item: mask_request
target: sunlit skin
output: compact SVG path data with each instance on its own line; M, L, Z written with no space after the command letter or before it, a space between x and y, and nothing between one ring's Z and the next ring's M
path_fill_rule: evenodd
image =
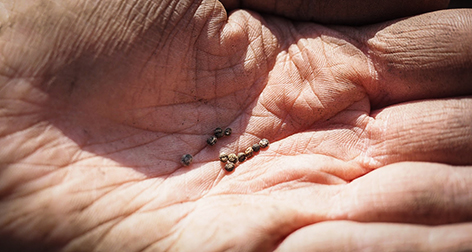
M471 9L434 11L448 5L443 1L419 1L404 14L387 6L363 6L381 9L371 16L344 8L340 0L331 13L323 4L291 9L249 2L123 0L119 1L79 1L75 0L23 1L0 1L0 248L25 251L52 250L76 251L225 251L278 251L409 250L472 250L472 70L472 13ZM265 137L271 143L228 173L218 154L242 152ZM216 127L232 128L232 134L218 139L214 147L205 143ZM194 157L189 167L181 164L181 157L188 153Z

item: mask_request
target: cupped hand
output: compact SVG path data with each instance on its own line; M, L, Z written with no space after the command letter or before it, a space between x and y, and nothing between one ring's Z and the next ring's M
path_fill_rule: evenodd
M221 3L213 1L194 2L116 1L42 1L35 4L18 2L0 4L3 15L0 28L0 105L0 245L8 250L121 251L216 251L227 250L260 251L277 249L281 251L318 250L336 251L361 249L384 250L471 250L472 216L471 172L472 156L472 89L471 10L441 11L364 27L326 26L240 10L228 14ZM232 172L226 172L218 158L220 152L240 152L263 138L269 139L272 144L241 164ZM215 146L207 145L206 140L216 127L232 127L232 136L220 138ZM193 155L193 164L184 167L179 160L186 153Z

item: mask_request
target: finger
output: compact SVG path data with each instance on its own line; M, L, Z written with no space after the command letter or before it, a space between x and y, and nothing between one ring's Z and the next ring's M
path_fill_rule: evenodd
M372 251L468 251L472 249L472 223L439 226L437 227L431 227L415 225L376 223L360 223L345 221L331 221L311 225L298 230L290 235L281 243L276 251L363 251L367 250Z
M391 222L425 224L431 225L444 224L472 221L472 194L470 188L472 181L472 169L463 167L455 167L439 164L419 163L399 163L387 166L369 173L350 183L343 188L337 196L332 199L331 209L327 219L359 221L363 222Z
M360 0L352 1L341 0L333 1L308 1L300 0L292 1L288 0L278 1L273 0L271 1L231 0L223 0L222 2L228 10L233 10L239 8L244 8L279 15L293 19L326 23L347 24L357 24L377 22L439 9L446 8L449 1L445 0L428 1L424 0L408 1L404 0L388 1L373 1L375 0L365 1Z
M421 161L438 162L459 165L465 165L472 164L472 123L472 97L454 99L425 101L392 106L376 112L372 115L374 119L372 123L367 124L361 145L366 146L362 154L358 156L358 160L364 167L373 168L401 161Z
M367 56L371 59L375 82L364 85L370 97L374 108L400 102L428 98L447 97L472 94L472 32L472 10L468 9L461 10L449 10L430 13L402 20L388 25L382 24L382 27L370 27L361 30L366 33Z

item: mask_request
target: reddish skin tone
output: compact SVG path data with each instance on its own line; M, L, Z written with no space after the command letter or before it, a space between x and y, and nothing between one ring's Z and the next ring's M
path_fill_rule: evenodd
M0 53L0 247L5 250L161 251L166 250L240 251L355 250L472 250L472 155L472 48L472 10L440 11L363 27L331 26L300 22L244 10L227 13L219 2L207 1L201 3L136 1L65 1L5 1L1 6ZM228 174L218 159L219 152L236 153L243 150L265 137L272 143ZM206 139L216 127L232 127L233 135L219 139L215 146L207 146ZM179 163L185 152L194 155L193 163L186 168ZM349 17L353 23L369 23L377 20L354 16ZM428 1L422 12L438 8L444 3ZM405 16L386 11L385 16L391 18ZM293 18L297 16L295 11L286 16Z

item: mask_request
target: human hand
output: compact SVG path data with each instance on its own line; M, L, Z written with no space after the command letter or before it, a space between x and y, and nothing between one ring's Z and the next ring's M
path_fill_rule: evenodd
M181 250L295 250L299 247L330 251L371 247L386 250L470 249L471 217L470 171L472 142L470 20L471 12L467 10L437 12L392 22L358 28L301 23L241 10L228 16L219 2L171 2L160 5L152 1L68 2L17 3L2 24L0 44L2 51L1 73L0 204L0 243L4 249L21 250L61 249L90 251ZM268 138L273 144L229 173L224 172L217 153L242 150L262 138ZM233 134L211 147L204 142L216 126L233 128ZM183 168L178 160L185 153L194 154L194 163Z

